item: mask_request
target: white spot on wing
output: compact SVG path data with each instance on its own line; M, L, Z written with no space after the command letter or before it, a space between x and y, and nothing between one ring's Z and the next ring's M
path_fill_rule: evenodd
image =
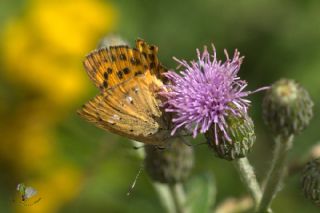
M138 88L140 87L134 87L133 90L135 93L138 93L140 89Z
M125 98L128 103L132 103L133 102L133 98L130 96L126 96L126 98Z
M120 120L120 116L115 114L111 117L115 120Z
M111 124L115 124L115 122L113 120L109 119L106 121Z

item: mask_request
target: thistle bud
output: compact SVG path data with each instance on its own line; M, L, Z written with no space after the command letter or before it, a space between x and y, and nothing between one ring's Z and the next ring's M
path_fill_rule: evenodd
M232 160L244 157L249 153L254 143L256 138L254 130L254 125L252 119L246 114L241 114L241 116L237 116L230 113L226 118L226 125L229 127L225 129L226 132L219 130L215 132L214 126L210 128L205 134L208 144L213 150L217 157L228 160Z
M320 157L316 159L311 161L307 163L303 170L301 182L302 182L302 186L305 197L310 200L317 205L320 206Z
M188 177L193 166L194 157L193 153L193 149L185 144L177 140L172 142L172 143L168 148L164 149L160 149L157 147L150 145L145 145L145 150L146 156L144 161L145 163L145 167L146 171L151 178L155 181L170 184L174 184L179 182L183 182Z
M313 103L307 91L293 80L283 79L273 84L271 88L267 92L263 102L263 114L265 122L271 129L274 133L274 134L286 137L300 133L309 123L313 115Z

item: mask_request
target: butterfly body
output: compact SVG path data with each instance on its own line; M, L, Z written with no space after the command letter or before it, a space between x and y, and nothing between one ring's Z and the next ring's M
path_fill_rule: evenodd
M89 54L84 62L85 67L89 76L97 87L100 89L100 94L83 106L79 112L82 117L99 127L119 135L148 144L163 146L170 137L170 120L160 107L161 101L156 93L161 90L163 85L161 78L159 77L165 69L159 62L157 56L157 47L148 45L140 39L136 42L137 48L130 48L127 46L118 46L96 50Z

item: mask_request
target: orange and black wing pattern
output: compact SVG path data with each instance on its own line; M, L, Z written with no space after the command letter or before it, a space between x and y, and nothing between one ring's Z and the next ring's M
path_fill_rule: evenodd
M157 97L157 92L164 85L159 77L161 73L158 68L161 67L157 55L158 48L154 46L150 46L141 40L136 41L137 48L130 48L127 46L117 46L95 50L86 57L84 64L86 70L89 76L94 83L100 90L100 94L83 106L79 112L82 117L99 127L109 131L126 137L132 139L149 144L161 145L170 135L167 123L163 117L163 113L160 109L161 102Z

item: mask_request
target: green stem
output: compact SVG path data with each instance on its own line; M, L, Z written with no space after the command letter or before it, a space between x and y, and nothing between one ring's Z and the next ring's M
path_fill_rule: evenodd
M152 182L152 184L157 193L161 203L168 213L184 213L186 212L183 205L185 202L185 194L183 188L181 184L173 184L173 185L157 183L156 182ZM143 160L145 156L143 149L138 149L140 150L136 150L137 156ZM132 140L133 146L137 147L141 146L141 143Z
M267 176L266 183L258 211L259 213L263 213L266 212L269 207L270 206L273 199L276 195L279 190L284 178L287 166L286 164L288 155L288 151L291 149L293 140L293 136L286 137L286 138L278 136L275 140L276 144L275 150L274 151L273 160Z
M242 180L245 184L254 201L256 208L260 200L262 195L260 187L258 182L253 168L246 157L244 158L242 158L234 160L233 163L240 175Z
M176 211L178 213L186 213L186 210L184 206L185 202L185 194L183 188L184 187L180 184L179 183L175 184L170 184L168 185L173 199L174 205L175 203Z
M167 185L153 182L153 186L155 189L157 193L159 198L162 205L166 210L167 213L175 213L175 204L173 201L170 189L169 188Z

